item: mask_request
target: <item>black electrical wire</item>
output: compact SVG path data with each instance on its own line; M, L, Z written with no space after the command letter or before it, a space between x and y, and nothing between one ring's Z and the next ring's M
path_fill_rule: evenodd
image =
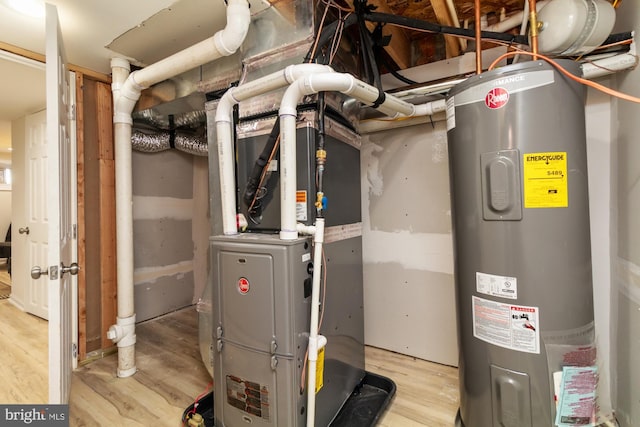
M319 194L324 192L323 187L323 182L326 159L325 144L325 92L320 92L318 95L317 105L318 113L318 137L316 149L316 193ZM323 217L323 208L322 204L320 206L316 206L317 217ZM322 203L321 199L316 201Z
M416 85L421 83L417 82L402 75L392 68L389 68L389 73L394 77L400 81L409 85ZM386 60L383 61L387 62Z
M373 12L368 12L364 14L364 19L371 22L392 24L412 29L421 30L436 33L473 38L475 37L475 31L461 28L440 25L416 19L396 15ZM513 34L486 31L482 31L481 36L483 40L493 40L506 42L516 44L529 45L528 36L512 35Z
M386 95L383 89L379 69L374 52L374 42L371 34L367 28L364 17L366 13L368 13L371 7L366 4L366 0L361 0L356 4L356 13L358 20L365 67L365 74L369 83L375 86L378 90L378 98L373 102L372 107L375 108L379 107L385 101Z
M621 33L611 34L602 44L603 46L616 43L627 40L629 40L633 39L633 33L631 32L625 32Z
M175 148L176 128L175 130L175 119L173 114L168 115L169 123L169 128L170 136L169 140L170 148L173 149Z
M392 36L382 36L382 29L383 25L379 23L374 30L373 35L372 33L374 44L374 52L375 56L387 69L392 76L404 83L410 85L421 84L404 76L397 72L394 68L389 62L383 51L384 47L387 46Z

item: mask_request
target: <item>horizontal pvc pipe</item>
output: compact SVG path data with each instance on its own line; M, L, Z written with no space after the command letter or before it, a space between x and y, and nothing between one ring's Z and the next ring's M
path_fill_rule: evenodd
M422 104L415 106L415 111L413 115L416 116L429 116L441 112L446 111L446 101L443 99L434 101Z
M372 104L381 96L378 89L359 80L349 74L335 73L310 74L297 80L285 91L279 112L281 123L281 149L280 153L281 173L280 179L281 217L280 238L284 240L291 240L297 238L298 234L296 223L296 210L295 199L297 186L296 169L296 127L297 105L301 98L305 95L326 91L339 91L367 104ZM426 105L417 107L386 93L384 99L377 109L390 117L405 116L414 116L435 113L434 106ZM445 105L438 101L437 108L444 109Z
M227 0L228 5L226 10L227 22L226 27L218 32L213 36L147 67L132 73L134 79L137 84L145 88L206 63L210 62L225 56L229 56L236 52L245 38L249 28L250 14L247 0Z
M637 67L638 61L638 57L632 53L625 53L588 62L581 65L583 77L587 79L592 79L611 74L615 72Z
M524 11L520 11L510 16L504 20L497 23L482 29L485 31L498 32L505 32L522 25L524 17L525 19ZM539 11L550 1L546 0L543 0L536 3L536 10Z
M374 104L380 95L380 91L375 87L363 82L348 74L330 73L332 74L317 74L311 75L298 82L301 95L306 95L316 93L322 91L338 91L351 96L356 99L370 105ZM406 116L413 115L414 106L391 95L385 93L385 100L376 108L383 113L392 116L399 113Z

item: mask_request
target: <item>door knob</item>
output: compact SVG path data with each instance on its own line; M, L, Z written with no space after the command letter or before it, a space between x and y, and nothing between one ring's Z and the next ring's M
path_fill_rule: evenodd
M80 268L77 263L73 262L75 263L71 263L68 267L61 263L61 277L63 277L65 273L69 273L72 275L77 275L80 269Z
M19 228L18 232L20 233L18 234L27 234L27 236L30 232L29 227L27 227L21 228L23 227Z
M39 279L41 276L42 275L48 275L48 271L47 269L43 270L38 266L34 266L31 270L31 276L35 281L35 279Z

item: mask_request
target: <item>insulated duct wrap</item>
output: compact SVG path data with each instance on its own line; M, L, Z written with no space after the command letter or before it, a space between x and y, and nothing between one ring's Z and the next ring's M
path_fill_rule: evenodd
M192 128L199 128L206 120L206 114L204 110L192 111L173 115L173 123L171 123L171 119L168 115L155 112L152 108L134 113L132 116L135 121L141 121L154 127L160 129L168 130L174 128L183 128L187 127Z
M174 135L173 148L171 144L171 132L153 133L147 133L139 131L134 131L131 138L132 144L132 148L137 151L151 153L156 153L174 148L180 151L199 156L208 156L208 147L207 142L203 137L177 132Z

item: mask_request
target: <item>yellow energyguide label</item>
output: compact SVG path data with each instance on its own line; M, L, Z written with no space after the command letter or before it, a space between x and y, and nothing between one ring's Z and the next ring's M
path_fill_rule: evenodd
M316 369L316 383L315 392L316 394L322 389L323 385L324 368L325 354L325 348L323 347L317 351L318 353Z
M542 152L540 153L526 153L523 155L524 195L524 208L557 208L568 207L568 187L567 164L567 152Z

